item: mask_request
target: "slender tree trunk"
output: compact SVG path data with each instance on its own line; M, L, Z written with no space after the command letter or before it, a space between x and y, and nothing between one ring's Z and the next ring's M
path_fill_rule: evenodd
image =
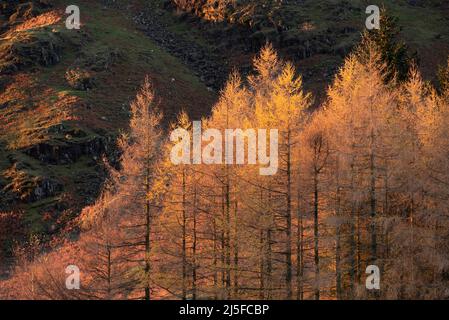
M286 198L287 202L286 217L286 242L287 240L286 249L286 274L285 279L287 292L286 296L287 300L292 300L292 193L292 181L291 158L291 144L290 146L291 134L289 130L287 140L288 145L287 156L287 193Z
M225 256L226 247L225 232L225 225L226 221L225 216L225 188L223 185L222 190L222 207L221 228L221 280L221 295L222 299L223 299L227 298L224 296L224 291L226 287L226 272L225 261L226 263Z
M225 244L226 266L226 298L229 299L231 298L231 259L230 236L230 232L231 226L230 219L231 203L230 186L230 182L228 169L226 166L226 184L225 188L226 192L225 191L226 201L226 207L225 238Z
M358 227L357 216L358 216L357 212L355 194L355 180L356 176L355 169L355 157L353 154L350 165L351 171L351 180L350 184L351 200L350 228L350 268L349 272L350 278L350 298L354 299L356 294L355 291L355 286L357 279L357 255L358 249L357 242L357 233ZM352 148L352 152L354 152L355 148L353 143Z
M112 284L112 279L111 254L111 248L108 242L107 247L107 286L108 284L107 291L107 299L112 299L112 292L111 288Z
M361 265L362 261L361 254L361 221L360 210L356 208L357 209L356 216L356 281L360 283L361 277Z
M414 209L415 211L414 196L412 192L410 195L410 214L409 218L410 232L410 240L409 247L410 249L409 256L410 278L409 283L412 288L410 288L410 292L416 292L416 289L414 288L415 284L415 277L414 270L415 272L414 263L414 248L415 244L414 229Z
M197 191L195 188L193 204L194 202L193 213L193 237L192 258L192 299L195 300L197 299L197 256L196 258L197 252Z
M267 294L267 298L270 300L272 297L272 290L273 286L272 273L273 268L272 265L272 231L270 226L266 232L267 234L266 238L267 244L267 254L266 265L267 263L266 272L266 280Z
M337 219L336 236L336 251L335 255L336 275L336 294L337 300L342 300L342 285L341 262L341 228L339 219L340 217L341 198L340 189L340 181L339 164L339 160L337 157L336 174L336 211L335 211Z
M151 248L150 244L151 238L151 214L150 201L148 198L145 203L145 300L151 300L150 277L150 272L151 268L150 261L150 252ZM146 176L146 193L145 197L149 198L148 197L150 190L150 161L148 160L147 166L146 171L147 169ZM148 140L148 145L150 145Z
M376 221L376 209L377 205L376 200L376 188L375 165L374 141L374 132L372 128L371 133L371 141L370 164L370 207L371 225L370 223L371 229L371 263L375 265L377 258L377 244Z
M239 242L238 213L238 203L239 202L235 201L234 218L234 242L233 240L234 246L234 267L233 265L234 273L234 286L233 284L234 292L234 299L238 298L239 292L239 247L238 240Z
M182 184L182 299L185 300L187 299L187 251L186 236L187 238L186 232L187 216L186 209L187 205L186 196L186 173L183 169Z
M217 246L217 224L215 216L212 218L213 222L213 274L214 292L214 296L215 300L218 300L218 271Z
M297 253L297 265L296 269L297 289L297 300L303 300L303 274L304 270L303 253L303 218L301 212L301 207L300 202L301 200L299 188L298 187L297 203L298 201L297 216L297 241L296 245Z
M259 243L260 249L259 270L259 297L262 301L266 298L265 293L265 259L266 251L264 237L264 230L261 230L260 232Z
M319 173L317 168L315 166L314 175L314 203L313 208L314 206L314 251L315 273L315 281L316 281L314 294L315 300L320 300L320 269L319 262L320 264L319 249L319 209L318 204L319 198L318 181L318 177Z
M389 214L389 179L388 177L389 173L389 169L388 162L389 161L385 160L384 167L385 168L384 173L384 196L383 203L382 218L385 219ZM382 276L385 271L385 265L388 260L389 256L389 233L387 228L383 228L381 244L383 248L381 252L381 256L382 262L380 265L380 270ZM382 291L380 297L383 298L383 293Z

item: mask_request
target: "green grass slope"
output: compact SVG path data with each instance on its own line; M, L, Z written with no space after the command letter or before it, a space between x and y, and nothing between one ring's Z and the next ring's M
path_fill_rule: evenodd
M208 111L215 98L191 71L178 60L161 49L145 35L136 29L127 12L109 8L94 1L81 0L77 2L81 10L81 31L65 29L65 8L71 1L50 1L54 6L14 23L0 36L0 184L0 211L21 211L29 233L52 234L72 220L82 206L94 201L104 178L100 157L105 154L112 160L117 157L114 151L115 139L120 130L126 130L129 118L129 104L146 75L152 79L158 103L169 121L182 109L187 109L193 117L198 117ZM67 75L70 70L82 75L87 75L90 84L87 88L71 84Z
M211 51L223 51L230 60L229 64L240 68L249 66L254 52L267 41L273 42L284 58L295 61L300 71L304 76L306 86L314 91L315 95L322 98L326 87L338 67L346 56L360 40L360 34L364 29L367 16L365 12L368 5L385 6L390 14L398 18L402 32L401 36L413 52L417 52L420 59L420 68L426 79L434 80L438 65L444 64L449 54L449 2L441 0L297 0L283 1L272 9L267 4L276 2L260 0L259 1L247 0L239 1L237 7L224 15L226 22L211 21L219 15L223 7L209 5L216 1L197 0L197 3L205 3L203 12L194 5L195 1L188 2L177 0L179 4L188 3L187 9L196 8L194 12L184 13L172 6L167 10L161 10L168 7L165 0L157 0L158 5L170 30L199 43L208 45ZM196 13L201 21L191 19ZM254 11L247 9L253 5L257 6ZM248 17L248 11L253 12L254 17Z

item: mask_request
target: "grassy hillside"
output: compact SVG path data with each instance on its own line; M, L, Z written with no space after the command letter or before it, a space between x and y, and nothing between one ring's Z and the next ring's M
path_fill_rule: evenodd
M359 0L305 0L283 1L254 1L250 0L238 1L236 5L225 10L220 5L211 5L224 1L206 0L191 1L171 0L179 6L165 11L171 11L164 19L172 31L200 42L204 44L204 38L208 39L211 51L230 52L226 57L231 57L229 64L248 70L253 54L268 40L275 44L284 57L296 61L299 69L304 75L307 87L315 91L316 95L320 96L344 58L360 40L360 33L365 27L366 14L365 10L368 5L375 4L380 7L385 6L390 14L398 18L402 33L401 37L420 58L420 67L426 79L433 80L438 66L446 61L449 50L449 2L438 0L377 0L373 1ZM161 9L167 1L159 1ZM184 27L179 27L179 19L184 23ZM191 16L198 16L199 20L192 19ZM189 13L180 13L180 8ZM198 37L197 32L203 35Z
M81 10L82 27L79 31L65 29L65 8L71 1L49 1L53 7L41 9L34 2L33 12L28 15L15 17L14 23L8 24L1 36L0 55L0 211L21 210L27 227L32 233L50 233L56 231L78 213L79 208L94 201L104 177L100 158L105 154L113 161L117 156L114 151L115 139L120 130L126 129L129 115L129 103L146 75L151 77L160 107L171 120L179 110L187 107L187 102L195 101L195 107L188 110L194 118L206 112L212 103L214 96L187 67L159 47L145 35L137 30L126 12L110 8L93 1L76 1Z

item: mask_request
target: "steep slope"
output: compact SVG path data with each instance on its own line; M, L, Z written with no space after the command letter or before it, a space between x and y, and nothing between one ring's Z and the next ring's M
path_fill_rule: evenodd
M0 49L0 212L14 211L21 212L22 222L28 234L50 235L59 231L78 214L80 208L94 201L104 178L101 159L104 154L113 162L116 158L115 149L115 139L120 130L126 129L129 117L128 105L146 75L151 77L160 107L167 116L167 121L173 118L179 110L190 107L187 103L196 102L188 111L192 116L197 117L207 112L214 100L214 94L186 67L179 60L162 50L144 34L136 29L127 13L92 1L76 1L81 10L81 30L69 30L65 28L65 9L70 1L2 1L3 10Z
M244 71L250 70L250 64L254 53L269 40L280 51L282 56L295 61L306 82L306 86L320 98L344 58L360 40L360 32L364 30L367 16L365 10L368 5L376 4L380 7L385 6L390 15L397 17L402 31L402 38L409 46L412 52L418 52L420 68L427 79L434 80L438 65L445 63L449 50L449 2L440 0L391 0L387 1L343 0L286 0L282 1L260 0L227 1L217 0L172 0L168 1L160 0L154 2L154 13L159 9L157 16L163 17L168 29L182 37L192 39L200 45L206 46L210 52L221 54L228 63L230 70L234 66Z

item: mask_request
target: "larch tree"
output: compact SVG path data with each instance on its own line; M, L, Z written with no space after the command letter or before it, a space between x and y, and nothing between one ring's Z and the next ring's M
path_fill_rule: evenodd
M184 112L169 129L181 128L189 135L188 141L164 141L160 127L161 115L155 106L151 87L148 78L131 106L130 131L118 139L121 153L120 169L108 168L111 176L96 203L84 210L80 218L82 230L78 241L64 243L50 253L44 253L38 240L16 250L19 257L15 270L16 277L1 285L18 289L22 298L105 299L327 299L425 299L448 298L449 264L449 191L449 88L443 84L439 92L426 82L414 66L404 77L406 57L403 47L391 40L396 31L393 21L387 23L385 29L376 35L365 35L365 47L348 56L329 88L327 98L320 110L310 113L311 96L304 91L302 80L291 63L282 62L271 46L267 44L254 60L255 73L244 80L236 71L231 75L209 117L201 119L205 135L195 135L191 120ZM271 175L261 175L260 169L268 169L256 161L257 150L246 148L258 141L257 149L267 148L266 136L253 128L279 130L278 169ZM65 291L63 268L71 263L79 265L84 273L81 291L72 294ZM365 289L365 271L368 265L378 266L381 273L381 291L373 293ZM188 153L179 164L172 161L173 150ZM15 216L0 214L0 228L5 229L4 221L17 221Z
M151 296L151 244L153 219L160 205L157 192L153 191L153 185L157 171L155 169L160 156L160 150L162 139L160 124L162 117L155 104L153 91L148 76L135 99L131 104L131 112L130 129L128 134L123 134L119 143L120 149L122 153L120 174L117 178L117 191L122 207L122 215L127 217L123 227L127 229L127 238L124 245L134 248L137 260L142 261L141 282L144 293L144 299L149 300Z
M311 106L311 96L303 91L301 76L296 76L296 71L292 64L279 62L278 57L269 45L262 50L259 60L254 61L258 73L256 77L251 78L252 89L255 94L255 104L256 126L262 128L275 129L279 131L279 169L274 176L264 178L265 184L264 188L269 192L273 202L273 213L284 221L280 224L276 225L276 229L284 234L283 239L276 240L285 246L280 252L284 255L285 267L285 274L284 283L287 299L293 299L293 264L292 260L293 252L293 219L296 194L294 185L297 178L297 159L298 137L301 129L305 122L305 111Z

